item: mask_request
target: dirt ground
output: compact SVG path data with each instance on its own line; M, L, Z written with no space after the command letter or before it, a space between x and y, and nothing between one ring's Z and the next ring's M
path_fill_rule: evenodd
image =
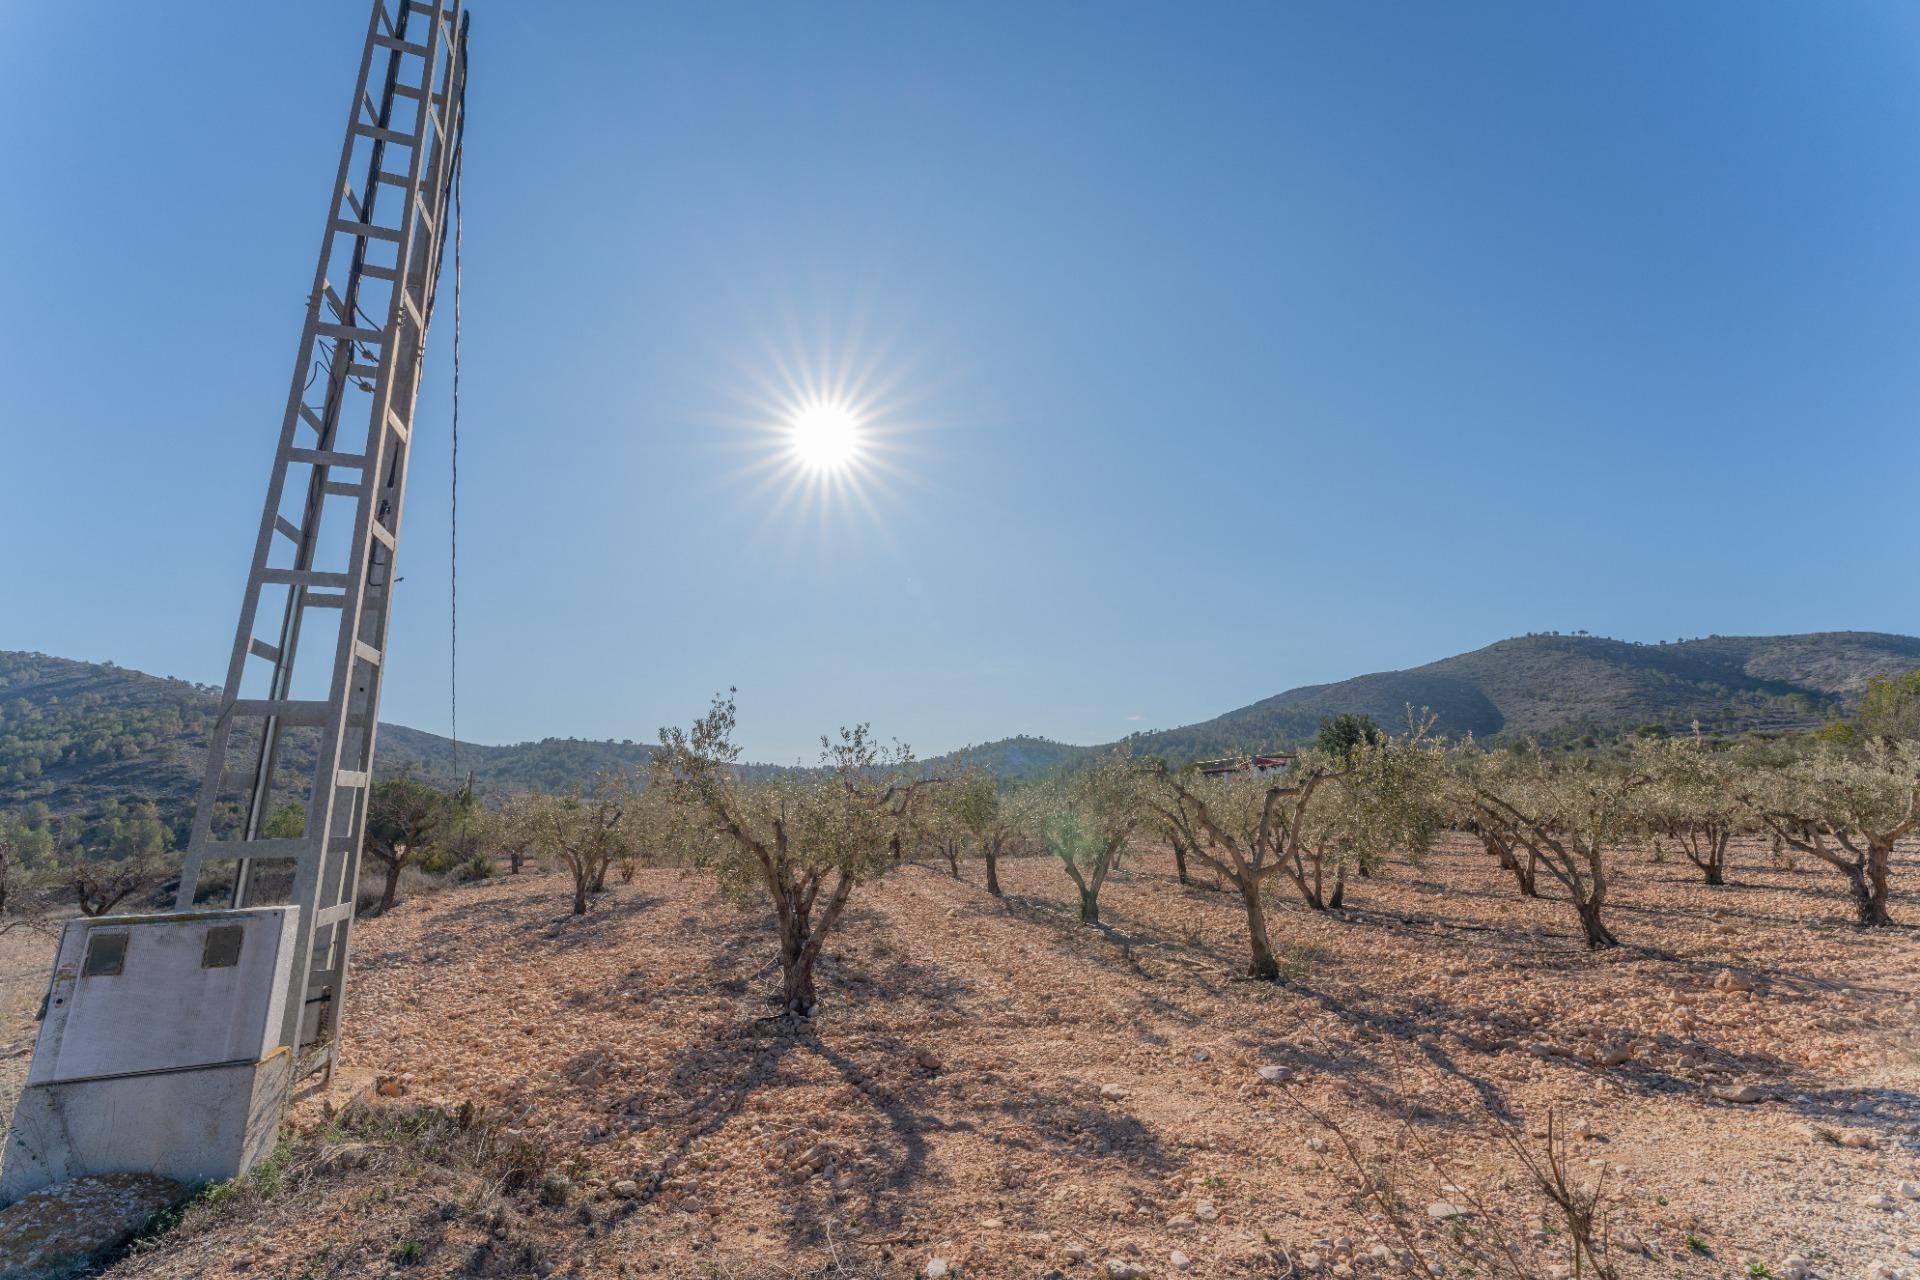
M38 1025L35 1017L48 984L57 935L53 930L20 928L0 936L0 1116L10 1117L28 1071Z
M342 1073L327 1092L301 1102L295 1121L311 1130L360 1090L392 1110L469 1102L539 1153L545 1188L513 1196L433 1159L401 1168L334 1160L300 1183L204 1210L112 1269L124 1276L535 1275L795 1276L952 1274L981 1277L1176 1276L1396 1275L1409 1240L1459 1278L1487 1271L1454 1245L1504 1232L1530 1275L1552 1276L1568 1250L1500 1127L1536 1151L1550 1111L1569 1130L1573 1174L1601 1182L1613 1256L1625 1275L1785 1276L1796 1253L1816 1275L1849 1278L1920 1265L1920 1149L1920 933L1850 928L1840 877L1827 868L1774 869L1762 848L1736 850L1731 887L1707 889L1688 863L1622 859L1609 918L1626 946L1590 956L1565 901L1525 901L1473 843L1454 839L1423 863L1354 885L1346 913L1313 915L1282 897L1272 927L1287 975L1280 985L1242 981L1244 915L1229 894L1178 885L1165 853L1140 853L1103 893L1103 929L1075 924L1067 878L1041 858L1004 865L1005 902L939 869L913 865L859 891L823 962L821 1016L799 1033L765 1018L777 978L771 920L722 902L698 875L646 870L570 919L564 876L530 875L423 895L359 929ZM28 1044L46 957L8 943L0 1051ZM1407 1222L1404 1238L1359 1187L1342 1132ZM1759 1085L1760 1102L1722 1101L1712 1087ZM1896 890L1895 915L1920 921L1920 903ZM1895 886L1920 880L1913 853L1903 853Z

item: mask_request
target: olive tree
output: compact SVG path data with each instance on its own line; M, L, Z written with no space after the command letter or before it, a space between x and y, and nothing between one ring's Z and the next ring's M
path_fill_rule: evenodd
M1282 806L1279 813L1289 828L1285 869L1309 907L1316 910L1341 908L1349 871L1368 878L1377 872L1388 853L1398 850L1416 861L1427 851L1443 820L1436 785L1441 747L1425 736L1432 723L1430 716L1424 723L1410 723L1409 735L1394 737L1379 735L1348 745L1340 756L1304 752L1290 772L1298 774L1296 803ZM1315 774L1333 784L1309 788ZM1330 890L1325 881L1330 867L1333 878Z
M590 794L576 787L557 795L537 795L529 798L526 817L536 850L567 868L573 881L572 915L586 915L591 894L602 892L608 868L627 849L631 831L624 822L631 791L624 777L605 771L597 776Z
M946 800L957 822L976 844L985 869L985 887L995 897L1004 896L998 877L999 858L1023 839L1029 824L1028 804L1023 796L1005 794L992 775L978 768L968 768L947 789Z
M1590 757L1559 763L1533 749L1484 753L1469 747L1457 753L1455 764L1463 781L1548 873L1568 890L1588 946L1597 950L1620 945L1602 917L1608 890L1608 857L1615 846L1645 828L1640 794L1648 782L1645 774Z
M1503 810L1492 804L1473 783L1473 773L1454 770L1444 781L1440 793L1448 821L1457 828L1473 834L1502 870L1512 874L1521 896L1538 899L1538 853L1521 838L1518 823ZM1463 750L1473 750L1470 738Z
M1734 774L1726 755L1713 751L1696 730L1688 737L1641 739L1634 744L1635 765L1646 773L1648 783L1644 797L1647 821L1654 832L1672 841L1700 871L1707 886L1725 886L1727 853L1731 838L1752 821L1731 787Z
M1142 802L1140 765L1123 749L1102 757L1095 765L1066 779L1035 785L1036 833L1047 851L1060 861L1078 892L1078 918L1084 923L1099 923L1099 895L1110 872L1118 864L1127 842L1146 812Z
M1154 759L1146 763L1153 787L1147 793L1147 812L1145 830L1149 838L1166 842L1173 853L1178 884L1189 887L1195 886L1188 860L1209 837L1184 805L1169 802L1163 791L1170 785L1164 761ZM1214 888L1219 888L1217 873Z
M536 794L510 796L494 813L488 827L488 833L496 847L507 855L510 874L520 875L530 857L537 857L540 845L539 832L539 812L541 797Z
M1735 786L1735 793L1776 839L1797 851L1819 858L1845 875L1859 925L1887 926L1893 923L1888 907L1890 864L1895 842L1920 828L1920 744L1876 739L1857 752L1824 745L1779 769L1753 769Z
M402 869L418 861L439 829L447 811L442 794L432 786L407 774L377 782L370 789L365 827L364 848L383 867L384 881L378 910L385 912L394 905Z
M1246 912L1251 953L1247 974L1255 979L1276 979L1280 973L1268 935L1263 897L1267 882L1282 871L1288 838L1294 829L1276 819L1288 787L1248 771L1213 778L1191 769L1176 772L1157 765L1145 796L1162 829L1172 831L1188 852L1238 889ZM1309 796L1328 780L1324 774L1314 773L1297 789Z
M820 767L767 781L748 781L739 776L735 705L731 691L689 728L662 728L650 780L681 818L673 836L683 861L715 870L724 891L743 900L764 894L776 910L780 935L783 1014L810 1018L818 1002L814 971L816 961L858 884L885 873L902 849L913 842L916 800L924 782L913 777L910 750L876 746L866 725L841 730L837 742L823 737Z
M1268 934L1264 897L1270 882L1283 875L1293 882L1307 906L1317 910L1341 906L1348 867L1372 869L1395 846L1417 856L1427 848L1440 817L1434 798L1435 750L1420 731L1400 739L1356 732L1335 751L1304 752L1284 775L1257 775L1251 768L1219 776L1157 768L1147 799L1163 830L1177 831L1190 845L1189 852L1239 892L1247 918L1250 949L1249 977L1273 980L1279 972Z
M959 810L958 797L951 787L942 786L932 790L915 826L917 852L935 854L945 863L953 880L961 880L960 860L972 850L972 839Z

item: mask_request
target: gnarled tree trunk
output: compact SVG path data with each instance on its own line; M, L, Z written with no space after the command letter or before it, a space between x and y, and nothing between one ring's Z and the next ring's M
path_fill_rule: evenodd
M1619 941L1601 918L1601 903L1590 899L1576 899L1575 904L1587 946L1592 949L1604 949L1619 946Z
M1726 853L1730 836L1730 829L1718 824L1709 824L1700 828L1690 827L1678 833L1677 839L1688 859L1702 872L1705 883L1710 886L1724 886L1727 882L1725 876Z
M1250 978L1261 980L1276 980L1279 975L1279 969L1273 953L1265 921L1260 881L1248 879L1241 882L1240 886L1248 921L1250 948L1251 952L1247 973Z
M1857 921L1863 926L1879 927L1892 926L1894 922L1889 911L1889 878L1891 842L1883 843L1869 842L1861 867L1849 875L1851 895L1854 899Z
M814 975L815 964L828 935L850 896L854 881L841 871L817 924L812 915L819 884L818 873L802 882L787 880L781 885L778 900L781 932L782 1014L792 1017L810 1017L818 1001Z

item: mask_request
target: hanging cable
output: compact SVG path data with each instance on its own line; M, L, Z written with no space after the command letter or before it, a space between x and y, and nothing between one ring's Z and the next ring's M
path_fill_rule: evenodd
M458 706L457 653L458 632L457 603L460 372L461 366L461 316L463 229L461 194L464 165L463 149L464 113L456 136L453 163L454 252L454 305L452 355L452 370L450 533L449 553L450 557L450 731L452 740L453 772L457 784L461 783L457 711ZM465 840L466 808L471 799L470 793L462 802L462 844Z

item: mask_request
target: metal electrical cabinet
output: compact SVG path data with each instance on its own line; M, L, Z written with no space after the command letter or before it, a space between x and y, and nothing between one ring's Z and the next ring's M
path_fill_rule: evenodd
M72 920L63 930L29 1073L8 1137L0 1183L0 1202L46 1185L102 1168L159 1174L189 1185L235 1175L272 1147L292 1058L280 1041L298 924L296 907L277 907Z

